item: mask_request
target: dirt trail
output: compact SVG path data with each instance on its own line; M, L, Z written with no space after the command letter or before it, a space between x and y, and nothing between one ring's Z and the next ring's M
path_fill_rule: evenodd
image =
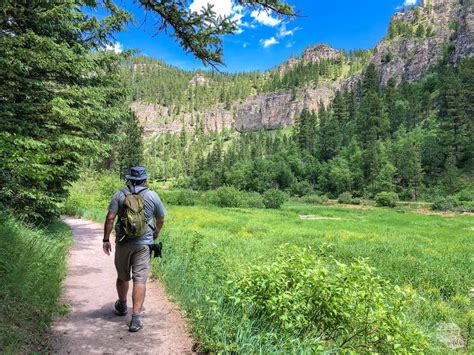
M143 320L146 327L137 333L128 333L128 327L131 311L131 292L129 292L129 315L122 317L116 316L113 311L113 305L117 297L115 289L116 272L113 262L113 255L107 256L102 252L102 226L93 222L66 217L65 222L71 226L74 236L74 242L68 262L68 273L63 285L64 291L63 302L70 304L70 313L64 318L57 318L52 328L52 336L53 352L62 354L121 353L181 354L192 352L193 342L186 330L184 321L176 307L167 299L162 286L156 281L148 281Z

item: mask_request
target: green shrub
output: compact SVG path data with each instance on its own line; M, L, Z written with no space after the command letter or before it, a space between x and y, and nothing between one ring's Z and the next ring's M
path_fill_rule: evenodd
M282 334L292 334L296 337L307 339L314 338L314 350L332 349L335 353L357 352L370 353L418 353L427 350L427 341L420 331L407 321L405 311L415 298L411 291L394 286L377 275L374 269L363 260L358 260L348 265L339 262L325 252L317 255L314 250L286 245L281 250L276 261L269 265L253 265L237 277L234 288L230 290L229 299L240 305L249 319L259 320L266 325L269 334L262 332L261 337L272 336L277 330Z
M392 207L390 208L396 207L397 203L398 203L399 199L397 194L393 192L379 192L375 197L376 206L383 207Z
M276 209L280 208L287 199L287 197L285 193L277 189L270 189L266 191L265 191L263 195L263 202L265 207L271 209Z
M360 205L362 202L360 198L352 198L351 202L350 203L354 205Z
M474 191L466 189L457 193L456 196L459 201L466 202L470 202L474 201Z
M242 192L234 187L229 187L225 186L219 188L215 191L213 201L216 206L221 207L241 207L243 200Z
M340 194L338 198L338 203L343 204L350 204L352 201L352 193L348 192L344 192Z
M441 197L434 201L431 207L432 210L441 211L466 212L474 212L474 201L461 201L455 196L448 196L446 197Z
M447 196L449 197L441 197L435 200L432 205L431 208L432 210L441 211L453 211L458 207L459 203L459 202L456 198L452 196Z
M179 190L174 193L174 199L173 203L174 205L187 206L192 206L196 204L196 200L198 199L199 195L197 192L190 190Z
M120 178L118 174L113 173L109 172L100 172L95 175L100 175L100 178L94 180L94 183L97 184L97 191L102 198L103 199L108 202L112 199L113 195L119 190L125 188L126 182ZM81 184L81 180L77 183Z
M243 194L242 199L242 207L253 208L264 208L265 206L263 202L263 198L262 195L256 192L250 192L246 193L241 193Z
M298 200L301 202L305 203L318 205L327 203L328 199L327 196L323 195L312 194L304 196L303 196Z
M311 194L313 192L313 188L311 184L307 181L300 181L293 184L290 189L290 194L293 196L297 196L299 197Z

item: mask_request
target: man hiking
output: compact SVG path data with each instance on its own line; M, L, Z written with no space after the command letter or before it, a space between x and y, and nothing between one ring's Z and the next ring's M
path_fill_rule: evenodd
M103 250L108 256L113 249L109 240L115 218L119 217L115 227L116 240L115 265L117 272L117 278L116 285L118 297L114 307L117 314L124 317L127 313L127 296L130 278L133 282L132 301L133 301L132 318L129 327L129 332L136 332L143 328L143 323L141 319L141 313L146 291L146 283L150 267L150 246L158 236L163 225L166 211L158 195L146 187L147 175L144 167L131 167L130 175L126 175L128 185L114 194L109 206L104 227Z

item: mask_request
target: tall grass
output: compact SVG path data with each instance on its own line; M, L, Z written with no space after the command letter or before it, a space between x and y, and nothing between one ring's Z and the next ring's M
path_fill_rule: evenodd
M472 257L474 248L474 221L472 217L459 215L453 218L418 214L408 210L379 208L365 209L352 209L335 206L317 206L292 201L279 210L270 210L250 208L223 208L204 206L167 206L169 214L161 237L165 246L163 259L153 261L152 272L165 283L169 293L180 305L190 320L191 328L203 350L255 352L304 352L319 351L318 338L312 334L295 335L281 327L274 327L268 316L263 316L235 304L232 293L243 292L239 282L259 270L268 270L268 274L278 274L279 267L272 269L282 245L317 250L324 244L329 245L328 253L340 262L351 265L360 258L364 258L370 267L375 267L375 274L409 294L414 294L416 300L400 315L428 336L430 352L445 353L449 351L437 340L436 331L440 323L457 323L468 346L464 351L472 351L473 326L474 316L470 291L474 284L474 265ZM83 202L91 200L90 206L102 205L101 219L105 213L108 200L96 189L86 196L75 193L81 186L74 186L70 208L88 213L88 205ZM338 351L334 344L325 342L323 349ZM260 273L264 283L275 281L270 277L267 281L265 273ZM274 293L277 300L286 293ZM308 272L315 274L312 265ZM245 295L251 299L257 295ZM367 302L373 302L369 294Z
M0 221L0 352L11 353L21 353L33 350L46 351L44 336L52 320L52 315L55 311L60 313L65 310L59 303L61 289L60 285L65 273L65 257L67 249L71 242L71 234L69 228L60 221L54 221L49 225L42 228L28 227L12 217L1 215Z

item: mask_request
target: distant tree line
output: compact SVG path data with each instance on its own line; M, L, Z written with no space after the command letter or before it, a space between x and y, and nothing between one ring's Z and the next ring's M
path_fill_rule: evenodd
M291 132L285 131L258 132L241 134L229 132L208 134L183 132L179 135L162 135L149 145L149 162L155 166L155 176L178 179L181 184L198 189L211 189L228 184L243 190L263 192L273 186L293 192L317 190L335 196L347 191L358 196L372 196L381 191L396 192L406 199L417 199L420 195L453 193L462 188L462 175L472 172L474 145L473 140L474 96L474 58L462 60L453 68L442 63L418 82L396 84L392 78L384 88L379 87L376 70L372 64L368 66L358 87L351 91L338 92L332 104L316 113L304 111L296 121Z

